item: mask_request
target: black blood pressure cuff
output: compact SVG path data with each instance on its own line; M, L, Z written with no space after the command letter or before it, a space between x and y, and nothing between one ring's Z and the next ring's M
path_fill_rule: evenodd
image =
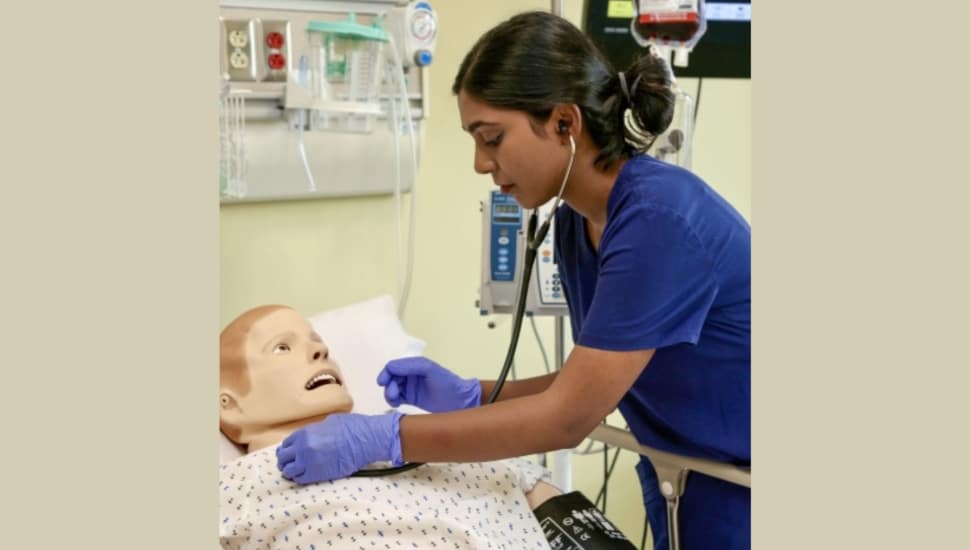
M636 550L635 546L580 492L572 492L551 498L538 507L534 511L546 538L553 550Z

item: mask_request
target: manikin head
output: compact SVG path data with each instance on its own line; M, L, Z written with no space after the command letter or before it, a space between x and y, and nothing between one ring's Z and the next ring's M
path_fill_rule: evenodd
M247 446L247 453L279 443L292 432L307 424L321 420L331 413L350 412L353 402L338 366L329 358L329 349L305 318L289 307L269 304L248 310L228 324L220 335L220 430L236 443Z

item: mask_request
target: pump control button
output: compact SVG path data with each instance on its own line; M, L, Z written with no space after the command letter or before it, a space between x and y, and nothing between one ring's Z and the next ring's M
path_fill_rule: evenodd
M415 53L415 64L418 66L427 66L431 64L433 57L432 53L427 50L421 50Z

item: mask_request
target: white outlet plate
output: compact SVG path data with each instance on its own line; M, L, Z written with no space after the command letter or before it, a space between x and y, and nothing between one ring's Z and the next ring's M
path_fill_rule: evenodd
M220 18L222 39L220 49L223 78L230 81L246 81L250 82L259 80L256 65L253 61L257 58L256 23L254 19L226 19Z

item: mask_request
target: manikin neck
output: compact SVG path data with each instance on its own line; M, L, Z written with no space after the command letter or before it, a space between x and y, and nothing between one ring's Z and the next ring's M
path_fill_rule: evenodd
M250 436L247 446L247 454L269 447L279 445L284 439L297 430L307 425L324 420L328 415L322 415L285 424L277 425L266 428Z

